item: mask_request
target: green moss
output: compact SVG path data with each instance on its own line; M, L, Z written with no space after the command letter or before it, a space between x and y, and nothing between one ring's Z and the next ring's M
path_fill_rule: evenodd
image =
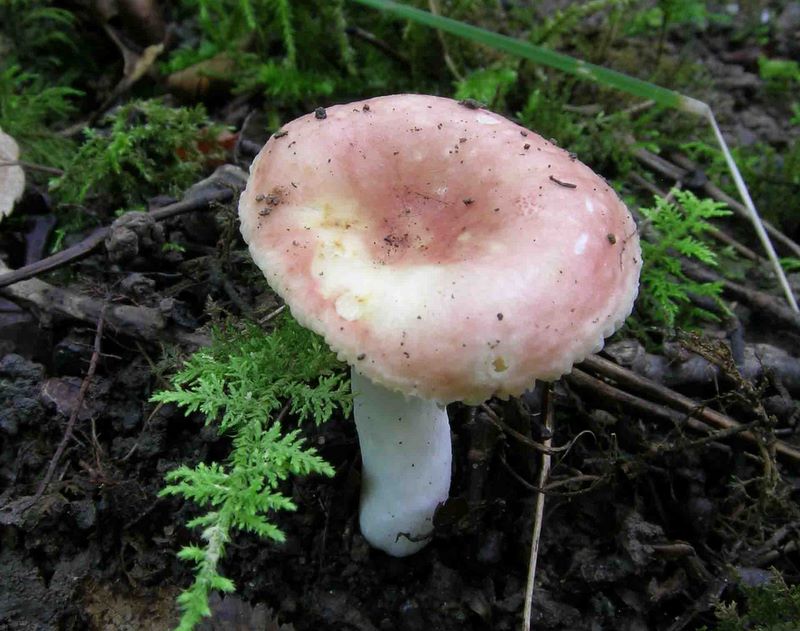
M576 154L580 159L610 177L629 173L635 166L629 150L623 141L626 134L636 136L641 141L655 142L656 138L655 129L647 124L656 113L650 112L633 122L625 112L608 114L601 110L589 110L582 112L567 108L565 95L570 93L572 86L571 81L558 87L559 92L553 92L552 85L534 90L518 115L522 123L546 138L553 138L561 146Z
M706 29L711 22L726 24L730 22L730 17L724 13L713 12L704 0L658 0L654 6L644 7L640 10L632 12L625 31L630 35L642 34L654 31L665 31L671 28L681 28L692 27L701 31Z
M173 72L223 53L233 62L235 69L232 73L235 91L263 91L273 105L293 105L299 102L331 95L333 91L355 73L354 53L346 32L346 19L342 0L322 4L305 0L183 0L177 10L192 33L161 67L167 72Z
M691 299L692 295L709 297L721 306L721 284L694 281L684 274L678 255L715 267L717 266L717 255L706 241L706 235L711 228L708 219L730 215L724 204L708 199L698 199L692 192L673 189L674 202L656 196L653 207L639 209L647 224L641 243L643 263L640 280L640 292L637 302L637 318L646 324L669 328L689 328L703 320L717 320L714 314L693 304Z
M54 6L54 2L35 0L6 0L0 3L0 58L4 59L6 64L20 64L30 72L45 73L49 71L56 73L64 71L70 56L64 53L74 53L78 47L78 40L75 16L68 10Z
M57 123L61 123L75 112L74 101L81 93L68 87L50 87L40 75L24 72L18 66L9 66L0 70L0 128L15 138L21 149L21 158L27 161L62 168L67 164L75 146L72 141L58 134L53 128Z
M777 571L773 571L771 579L761 585L753 587L745 586L741 588L744 598L740 605L735 602L718 604L716 610L717 624L713 627L714 631L796 631L800 626L800 586L789 586ZM702 627L699 631L709 631L709 627Z
M800 138L794 138L781 151L765 143L758 143L748 146L732 148L732 152L760 212L766 219L780 224L783 229L792 232L800 226L800 220L793 211L792 204L785 203L789 199L795 199L800 193ZM681 151L701 166L710 179L734 197L738 195L722 153L717 147L703 140L685 142L679 145Z
M195 563L195 581L178 599L183 613L178 629L189 631L205 616L209 615L208 596L212 590L234 591L234 583L219 573L218 565L233 530L252 532L274 542L282 542L286 537L272 520L274 511L296 510L295 504L280 489L289 477L313 474L333 476L333 469L301 438L299 430L284 431L275 417L282 406L300 421L311 420L317 424L327 421L338 409L349 415L351 404L349 381L342 365L320 337L305 329L288 316L282 318L271 335L255 326L217 330L211 347L198 351L172 379L174 390L157 393L153 400L180 405L187 413L199 412L224 435L231 437L232 449L225 462L198 463L195 467L182 466L169 473L163 495L179 495L208 511L189 522L188 527L200 527L204 544L185 546L179 553L180 558Z
M66 166L64 175L53 182L51 188L59 202L66 204L82 204L88 199L102 199L113 204L115 208L141 204L156 194L177 194L197 180L207 161L220 157L223 152L216 142L217 135L225 128L208 120L203 106L188 108L172 108L157 100L131 102L114 110L104 121L104 127L85 129L85 139Z
M472 72L463 79L457 82L454 98L459 100L472 99L485 104L490 107L498 109L505 109L505 96L517 80L517 71L507 65L501 65L496 67L484 68Z
M768 90L774 93L785 93L800 86L800 65L797 61L786 59L771 59L761 55L758 59L759 73L760 77L766 82Z

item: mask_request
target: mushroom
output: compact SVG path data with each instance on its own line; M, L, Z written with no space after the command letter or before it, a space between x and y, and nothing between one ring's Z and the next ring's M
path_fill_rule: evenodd
M470 403L522 394L536 379L553 380L570 371L573 363L602 348L605 339L628 317L636 297L641 259L636 225L625 206L606 183L572 155L534 133L475 104L422 95L394 95L333 107L298 118L273 135L255 159L239 208L242 234L255 262L301 324L317 332L352 367L355 417L363 461L360 527L369 543L397 557L415 553L431 538L435 507L446 499L450 486L451 449L445 404L455 401Z

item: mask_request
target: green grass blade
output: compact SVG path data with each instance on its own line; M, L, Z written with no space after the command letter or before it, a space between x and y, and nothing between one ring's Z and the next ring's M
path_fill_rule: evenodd
M400 17L467 39L527 60L554 68L582 79L596 82L654 102L666 107L702 114L705 104L697 100L674 91L607 68L586 62L558 52L449 18L437 15L389 0L353 0L361 4L395 14Z
M756 233L764 248L772 265L775 274L791 308L796 312L800 311L799 307L778 256L767 233L762 220L753 202L743 178L722 134L712 110L708 106L705 117L711 126L723 153L730 172L734 180L735 185L748 211Z

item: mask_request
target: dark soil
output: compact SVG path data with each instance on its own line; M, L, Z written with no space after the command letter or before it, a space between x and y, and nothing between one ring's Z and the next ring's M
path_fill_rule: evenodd
M175 557L178 549L198 536L184 526L197 509L177 498L158 498L165 473L180 464L224 458L228 444L200 418L148 402L153 391L166 387L164 356L185 355L203 341L209 320L222 311L240 315L267 312L277 301L249 262L233 229L235 203L163 221L164 233L186 252L163 252L149 228L135 229L137 247L123 252L114 245L45 278L50 283L110 304L153 308L168 324L152 334L106 326L97 372L77 416L75 430L44 494L35 495L74 411L92 353L97 317L78 318L1 299L0 317L0 630L170 629L178 619L175 596L192 581L189 566ZM670 339L656 355L631 338L617 337L606 357L752 426L757 445L732 435L708 439L684 425L620 403L567 378L556 384L555 445L564 445L583 432L566 454L555 456L552 481L584 476L547 494L533 620L535 629L680 631L713 624L716 599L741 599L741 586L769 582L772 565L790 582L800 578L798 551L800 463L776 459L770 448L775 437L799 446L800 326L779 325L769 311L736 301L731 318L703 331L704 346L686 338ZM529 556L539 455L494 422L492 416L534 440L542 439L538 389L513 402L492 401L487 409L450 406L455 465L450 502L439 510L435 540L418 555L397 560L369 548L357 528L360 464L354 425L344 417L307 431L310 441L335 468L336 477L298 479L285 489L300 509L275 516L288 540L279 546L239 533L228 546L221 571L235 582L238 595L214 599L214 616L203 629L392 630L518 629ZM717 85L712 87L728 135L744 143L760 140L780 147L791 134L781 108L770 101L749 57L738 58L724 31L693 45ZM0 247L14 268L26 259L25 237L52 226L45 195L29 189L23 204L32 218L24 230L4 235ZM755 273L744 282L773 288L766 274ZM734 370L721 369L707 359L732 357ZM235 168L246 169L251 156L240 150ZM797 40L777 41L787 56ZM242 111L227 120L241 125ZM153 209L171 200L153 200ZM773 478L765 462L778 468Z

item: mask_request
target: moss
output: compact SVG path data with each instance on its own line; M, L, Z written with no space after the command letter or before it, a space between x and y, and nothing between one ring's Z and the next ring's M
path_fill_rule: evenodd
M712 628L716 631L794 631L800 627L800 586L789 586L777 571L773 571L771 579L758 586L742 586L741 590L744 597L739 604L735 602L718 604L716 608L717 625ZM699 631L709 631L709 627L704 627Z
M172 108L157 100L131 102L118 108L105 118L104 127L87 129L84 133L85 139L66 167L64 175L53 182L51 188L57 199L63 204L82 204L88 199L101 199L113 203L116 208L141 204L156 194L177 194L196 181L208 161L218 159L224 152L216 139L224 127L210 122L202 105L191 108Z
M58 167L65 167L74 149L74 143L69 139L59 135L52 129L57 123L61 123L75 112L74 102L82 93L68 87L48 86L45 79L41 76L33 73L23 72L18 66L9 66L0 70L0 127L16 139L21 149L21 159L28 161Z

